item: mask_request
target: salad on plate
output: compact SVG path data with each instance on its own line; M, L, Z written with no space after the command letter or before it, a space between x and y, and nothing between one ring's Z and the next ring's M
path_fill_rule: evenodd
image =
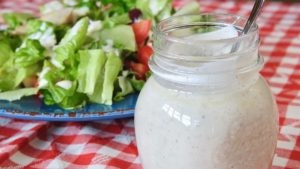
M90 102L94 103L110 105L117 101L123 100L127 95L141 90L144 83L151 73L148 66L148 60L153 54L151 46L151 28L159 21L173 15L178 15L194 13L199 13L199 5L194 0L178 10L173 9L172 0L118 0L114 1L104 0L65 0L48 2L41 7L39 17L26 13L5 13L1 14L4 21L0 26L0 100L6 100L11 101L18 100L25 96L35 95L41 98L45 104L50 105L56 104L65 109L72 109L81 107Z

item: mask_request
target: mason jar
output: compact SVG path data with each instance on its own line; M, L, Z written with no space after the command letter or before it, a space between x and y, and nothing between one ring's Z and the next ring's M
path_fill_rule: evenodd
M151 78L147 81L138 98L135 115L135 127L138 151L144 169L266 169L270 168L276 145L278 126L278 115L277 108L269 87L263 77L259 74L264 62L258 51L260 41L259 37L258 26L254 25L248 34L242 35L241 31L246 22L245 18L239 16L224 14L203 14L199 15L189 15L177 16L164 20L157 25L154 31L154 40L153 44L154 54L149 63L152 73Z

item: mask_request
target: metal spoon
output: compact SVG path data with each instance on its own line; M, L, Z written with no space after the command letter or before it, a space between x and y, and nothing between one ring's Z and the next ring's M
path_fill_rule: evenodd
M241 34L242 35L247 34L251 29L254 22L255 24L255 22L259 15L261 11L265 0L256 0L249 17L243 30ZM235 44L232 49L231 52L235 52L238 48L240 46L239 42Z
M251 12L251 13L244 28L242 32L242 34L247 34L251 28L254 22L255 22L259 15L261 11L265 0L256 0Z

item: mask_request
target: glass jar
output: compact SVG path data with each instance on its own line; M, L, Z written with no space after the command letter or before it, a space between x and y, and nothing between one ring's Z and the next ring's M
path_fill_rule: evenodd
M144 169L269 169L276 145L278 126L278 116L277 107L267 84L259 72L263 65L263 58L258 54L259 41L258 28L256 24L247 35L241 35L241 30L247 19L238 16L223 14L203 14L199 15L190 15L176 16L165 20L158 24L154 31L154 54L149 63L153 75L146 83L138 98L135 116L135 127L138 150Z

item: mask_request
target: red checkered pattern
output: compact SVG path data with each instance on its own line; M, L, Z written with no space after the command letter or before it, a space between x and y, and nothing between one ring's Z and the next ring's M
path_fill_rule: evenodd
M53 123L16 120L5 118L0 118L0 168L68 168L73 169L80 168L115 169L119 168L124 169L137 169L141 168L135 143L133 119L129 119L110 121L75 123ZM276 97L280 113L280 132L278 139L277 147L272 169L300 169L300 3L293 4L289 3L268 2L265 7L259 22L262 41L260 50L266 61L265 67L261 73L268 81ZM214 11L247 15L252 7L252 3L243 1L215 1L201 1L202 11ZM41 0L0 0L0 12L12 10L30 12L36 12L39 4L46 2ZM183 3L183 1L177 1L177 5Z

